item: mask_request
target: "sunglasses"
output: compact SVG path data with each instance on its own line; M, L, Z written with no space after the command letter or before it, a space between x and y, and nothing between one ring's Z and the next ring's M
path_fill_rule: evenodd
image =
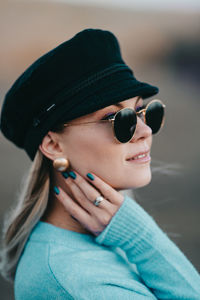
M104 122L111 122L114 136L120 143L126 143L130 141L133 137L136 129L137 121L137 116L141 118L145 124L149 126L152 130L152 134L156 134L164 125L165 113L165 106L161 100L152 100L147 104L142 106L140 111L136 111L131 108L124 108L118 111L113 117L106 120L93 121L81 123L71 124L66 123L62 125L66 126L64 127L84 124Z

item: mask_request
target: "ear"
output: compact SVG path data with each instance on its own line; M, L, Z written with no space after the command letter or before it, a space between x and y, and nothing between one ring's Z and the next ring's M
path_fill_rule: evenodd
M58 140L57 134L50 131L49 131L47 135L43 138L42 142L39 147L40 151L48 158L52 160L56 159L54 158L62 157L62 150L59 143L59 138Z

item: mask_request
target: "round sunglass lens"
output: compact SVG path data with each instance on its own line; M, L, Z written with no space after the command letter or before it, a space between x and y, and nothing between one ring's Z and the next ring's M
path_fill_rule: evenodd
M162 104L160 102L156 101L154 102L152 102L147 108L145 118L146 116L146 123L152 130L152 134L154 134L158 132L161 126L163 120L164 114L164 108Z
M122 143L125 143L129 141L132 137L135 131L137 120L136 114L135 113L132 109L126 108L124 109L123 109L116 114L114 124L114 130L116 138Z

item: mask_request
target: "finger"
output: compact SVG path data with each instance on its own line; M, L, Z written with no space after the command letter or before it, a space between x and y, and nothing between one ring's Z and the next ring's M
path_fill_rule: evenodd
M88 230L97 236L98 234L102 232L109 222L111 218L111 217L106 215L102 216L102 220L99 220L93 216L89 215L83 208L76 203L59 187L60 188L56 190L59 190L59 195L56 191L56 196L57 198L63 205L68 212L73 217Z
M95 205L90 201L78 186L76 181L76 179L74 183L74 179L67 178L66 180L66 184L70 189L74 198L75 201L77 201L77 203L81 205L82 208L86 210L86 211L92 215L97 216L97 209Z
M86 180L79 174L77 172L73 172L76 174L76 178L74 179L67 178L66 182L69 186L73 194L77 199L81 205L83 204L85 209L87 207L89 210L89 212L95 213L94 207L95 209L96 207L93 202L100 194L98 190L94 187ZM113 204L111 203L106 199L104 199L98 207L103 209L111 213L113 212L114 208L113 209ZM89 202L90 205L86 204Z
M94 207L95 207L93 203L94 201L101 193L93 186L79 174L77 172L73 172L76 174L76 178L68 181L68 178L66 182L69 183L70 189L74 192L74 196L79 195L82 197L85 196L92 205ZM100 205L99 207L103 208L107 210L112 210L113 205L112 204L108 199L104 199Z
M90 182L92 182L92 183L101 193L110 203L120 205L124 200L124 196L117 191L104 181L99 177L93 173L90 173L94 176L94 180Z
M59 194L56 193L56 195L57 199L61 202L67 211L71 215L83 224L85 224L89 222L91 217L90 214L81 207L75 202L65 193L61 187L59 187Z

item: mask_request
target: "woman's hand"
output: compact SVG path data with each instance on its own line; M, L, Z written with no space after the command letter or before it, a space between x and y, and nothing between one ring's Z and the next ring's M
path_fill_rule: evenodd
M94 180L90 180L92 184L76 172L73 172L76 176L75 180L70 177L64 179L66 184L70 189L73 195L77 202L75 202L67 193L66 194L60 186L59 188L59 194L57 188L53 188L56 192L56 196L58 199L64 206L71 216L75 218L85 228L96 236L97 236L103 231L122 204L124 200L124 196L122 195L102 180L97 176L93 174ZM97 206L94 205L93 201L100 195L104 197L104 200Z

